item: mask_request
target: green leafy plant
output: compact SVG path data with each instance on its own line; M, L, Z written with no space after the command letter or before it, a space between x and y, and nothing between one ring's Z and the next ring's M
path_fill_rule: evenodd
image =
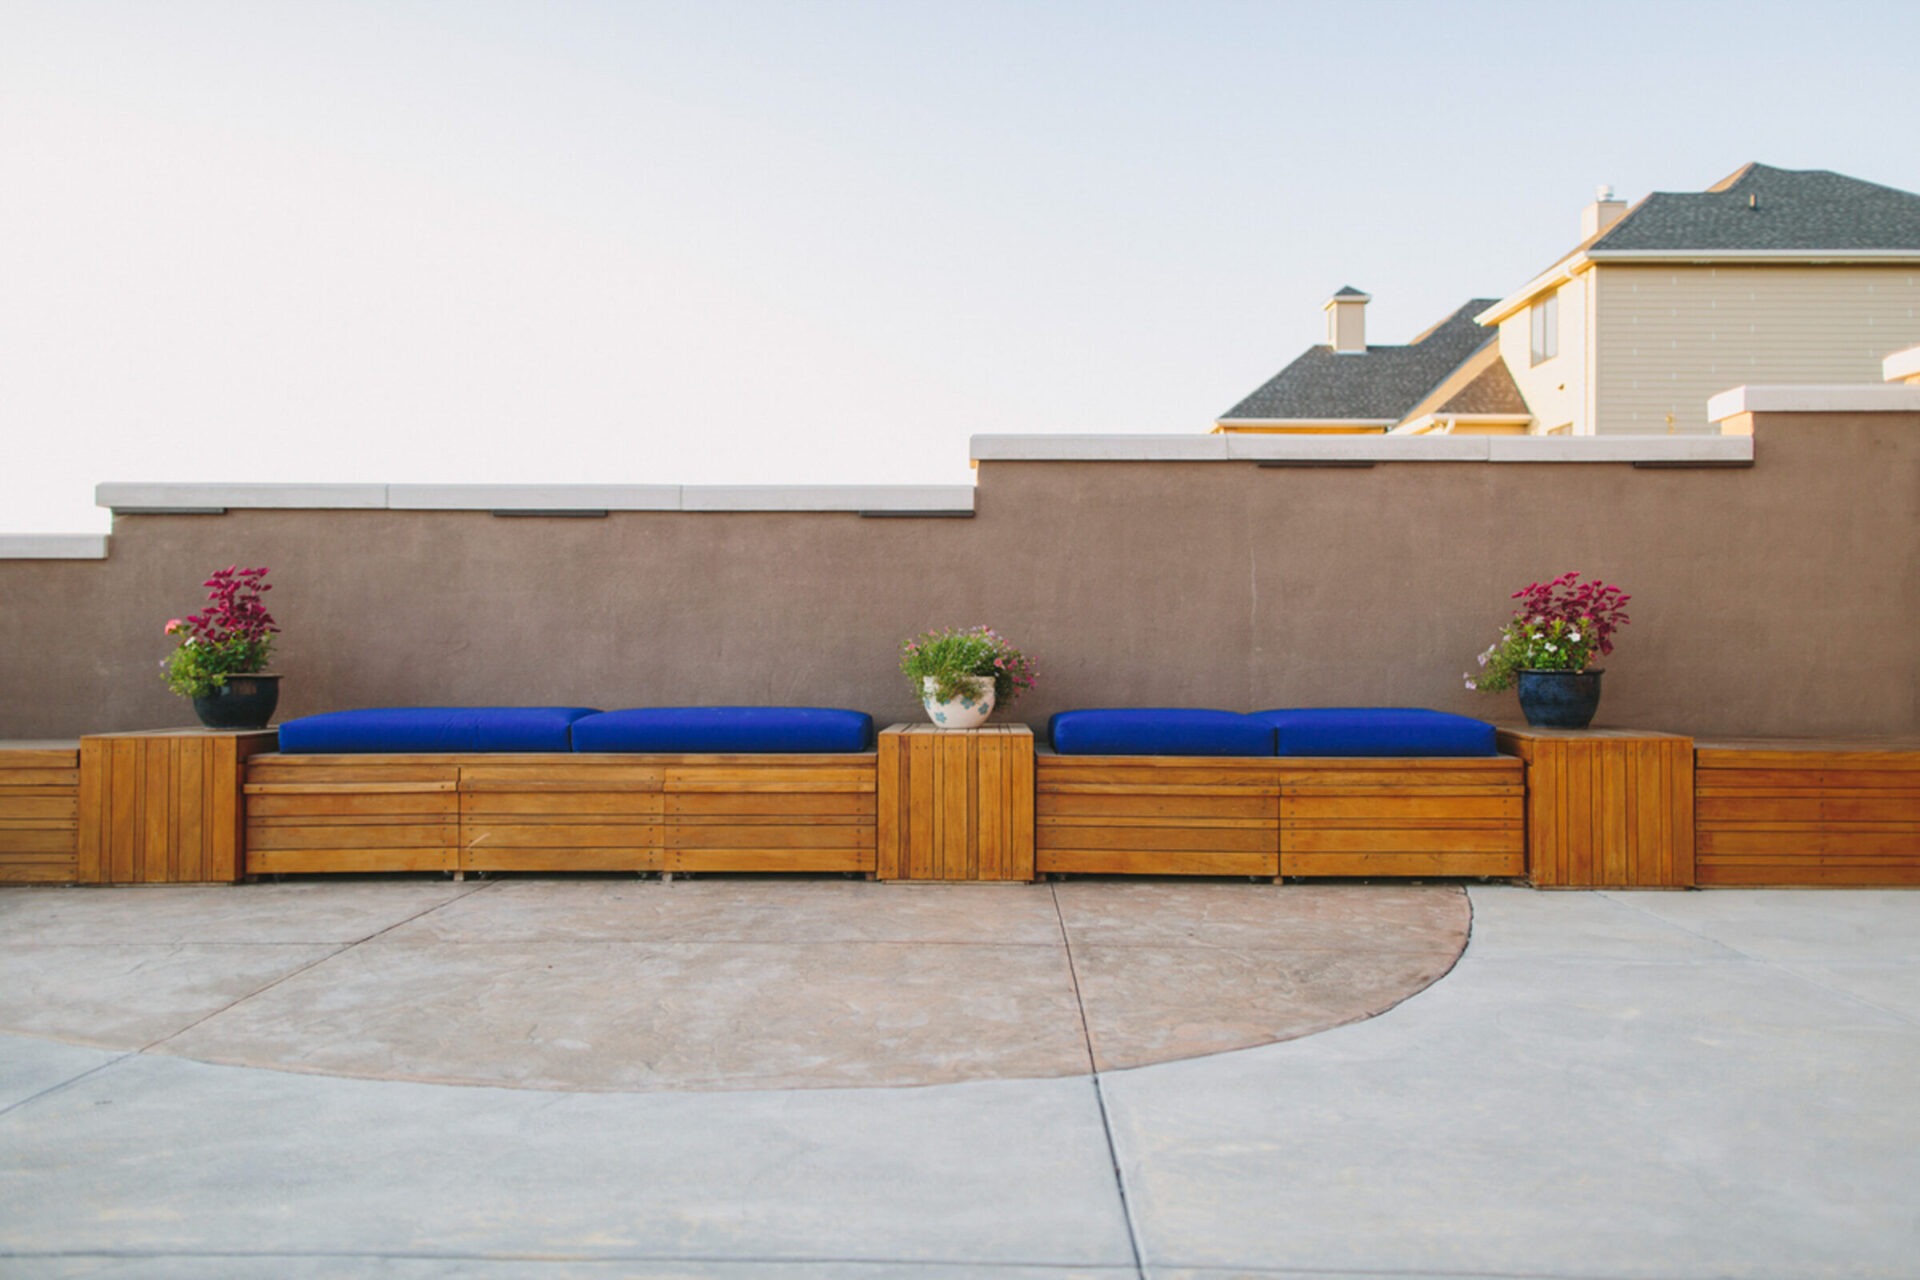
M203 612L168 620L164 633L178 637L176 649L162 662L164 680L173 692L184 697L202 697L225 685L229 675L263 672L272 651L272 633L280 630L262 605L261 596L272 587L263 580L269 571L266 567L245 569L232 566L212 574L202 585L209 588L208 604Z
M1010 706L1021 694L1034 687L1038 672L1031 661L990 627L978 626L963 630L949 629L928 632L903 642L900 670L911 679L916 699L924 695L922 680L933 679L935 696L942 701L951 701L970 691L964 682L970 677L985 677L994 680L996 707Z
M1493 644L1477 658L1482 674L1464 676L1467 689L1497 691L1512 688L1521 670L1585 672L1595 656L1611 654L1613 632L1630 621L1623 608L1630 596L1596 578L1583 583L1573 571L1543 584L1536 582L1512 595L1522 602Z

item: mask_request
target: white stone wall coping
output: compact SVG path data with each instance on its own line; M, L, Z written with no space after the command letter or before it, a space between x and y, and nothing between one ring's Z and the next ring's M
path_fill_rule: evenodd
M1751 437L1706 435L1668 436L1527 437L1488 435L1389 436L1367 435L1241 435L1224 433L1200 436L1099 435L976 435L971 442L974 461L1245 461L1277 463L1362 465L1393 462L1684 463L1729 464L1753 460Z
M394 510L565 511L645 511L681 509L682 487L670 485L641 485L525 484L396 484L387 486L386 508Z
M1920 386L1901 384L1782 384L1739 386L1713 396L1708 403L1708 418L1716 422L1745 413L1866 413L1883 412L1920 413Z
M255 484L112 482L96 485L96 505L120 512L218 511L231 509L380 509L387 505L387 486L376 484Z
M1920 345L1887 355L1883 362L1883 378L1889 382L1900 382L1910 378L1920 377Z
M1624 435L1576 437L1535 436L1487 437L1490 462L1618 463L1680 463L1729 464L1753 461L1753 437L1739 436L1662 434L1646 436Z
M974 508L974 488L969 485L830 485L770 486L398 484L316 484L302 485L162 483L103 483L96 487L96 504L123 514L217 512L239 509L413 510L590 513L617 511L931 513L971 513Z
M108 557L108 534L0 534L0 560L100 560Z
M785 486L687 486L682 489L681 510L712 512L871 512L894 513L973 511L975 491L971 485L943 486L855 485Z
M1225 434L1068 434L995 434L970 437L970 457L977 461L1227 461L1229 436Z

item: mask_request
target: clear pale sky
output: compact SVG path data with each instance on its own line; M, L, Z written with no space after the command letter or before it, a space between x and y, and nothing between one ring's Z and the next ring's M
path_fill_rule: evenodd
M0 3L0 532L105 529L91 492L98 480L743 483L966 483L973 432L1205 431L1214 417L1323 335L1321 302L1348 282L1371 292L1369 339L1401 343L1467 299L1511 290L1577 240L1579 211L1602 181L1626 197L1703 187L1748 161L1839 172L1920 191L1920 4L814 3L264 3Z

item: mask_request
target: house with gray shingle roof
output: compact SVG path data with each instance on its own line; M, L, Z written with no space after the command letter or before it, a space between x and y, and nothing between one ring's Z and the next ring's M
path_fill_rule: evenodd
M1327 301L1328 342L1310 349L1216 420L1217 432L1519 432L1541 434L1660 434L1710 431L1705 402L1720 391L1744 383L1842 383L1874 380L1887 353L1920 344L1920 195L1831 172L1785 170L1754 162L1700 192L1655 192L1631 207L1604 187L1583 214L1580 241L1546 270L1503 299L1472 301L1403 347L1365 343L1365 294L1348 286Z
M1405 345L1368 345L1364 335L1364 307L1371 297L1348 285L1327 300L1329 342L1312 347L1219 418L1216 430L1232 432L1384 433L1417 421L1448 421L1455 429L1524 431L1531 420L1523 399L1498 357L1495 333L1473 319L1494 302L1490 299L1471 300Z

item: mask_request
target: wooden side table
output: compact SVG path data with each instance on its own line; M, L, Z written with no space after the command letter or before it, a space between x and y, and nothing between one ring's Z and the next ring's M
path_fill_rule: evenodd
M235 882L244 876L243 805L244 760L256 752L275 750L278 730L232 731L184 728L86 736L80 742L78 877L84 883Z
M1032 730L1021 724L989 725L970 730L947 730L928 725L890 725L879 735L877 795L878 876L882 879L966 881L1031 881L1034 877L1034 755Z
M1496 734L1500 749L1525 761L1528 877L1536 887L1691 887L1694 882L1693 742L1690 737L1665 733L1607 729L1565 730L1502 726Z

